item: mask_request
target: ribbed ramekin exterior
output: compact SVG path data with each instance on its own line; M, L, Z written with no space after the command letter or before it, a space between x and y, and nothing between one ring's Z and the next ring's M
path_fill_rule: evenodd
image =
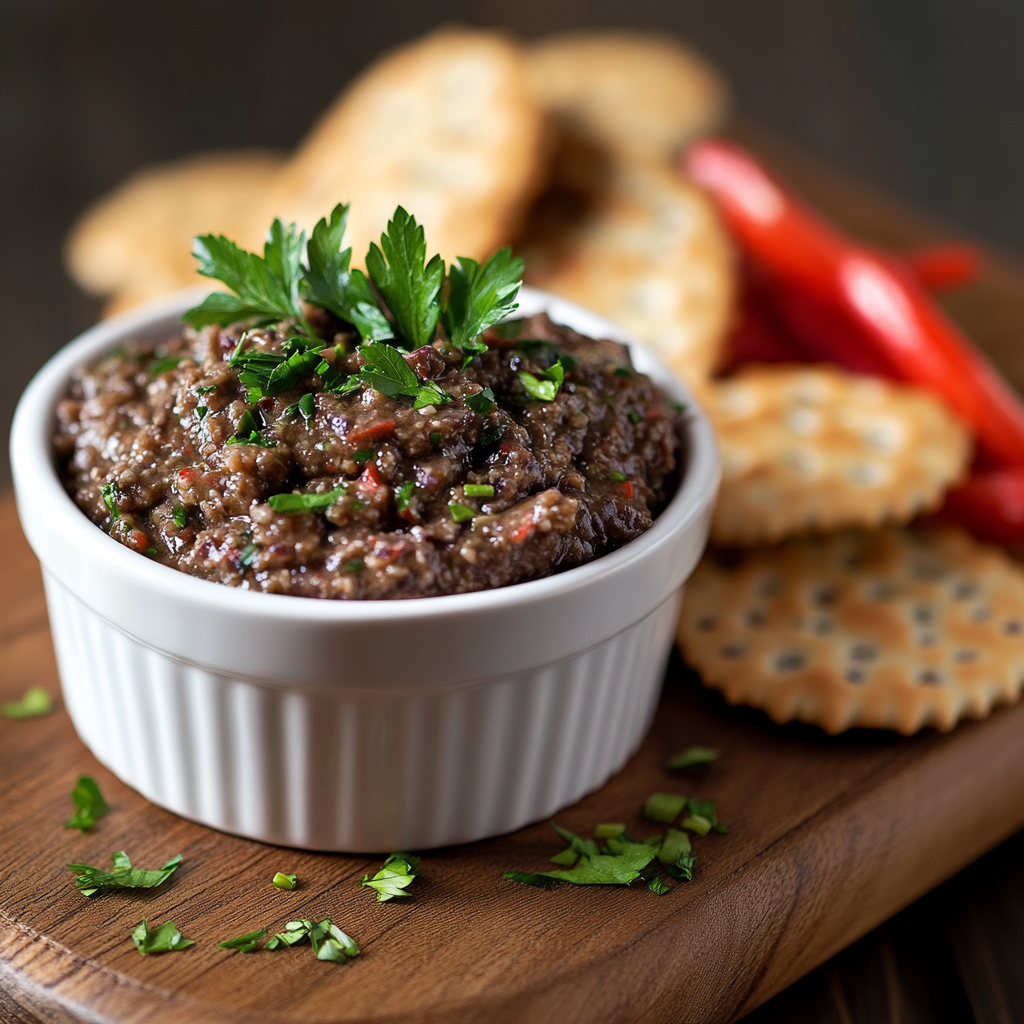
M636 749L651 723L678 610L679 593L626 630L568 659L527 672L447 689L379 695L337 688L289 688L214 674L152 650L114 627L46 573L46 595L66 705L79 734L100 761L146 797L169 810L221 830L287 846L357 852L431 848L501 834L550 815L600 786Z

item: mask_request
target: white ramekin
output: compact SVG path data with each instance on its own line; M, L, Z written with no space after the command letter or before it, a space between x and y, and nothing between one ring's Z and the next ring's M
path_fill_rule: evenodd
M354 852L431 848L501 834L551 814L598 787L632 755L650 725L673 635L682 586L704 547L719 474L713 431L696 405L687 417L687 463L681 488L648 532L612 554L555 576L488 592L398 601L326 601L245 591L203 581L146 559L109 538L73 504L56 473L51 441L57 401L65 394L71 372L128 338L161 339L174 333L180 313L198 299L190 291L98 324L62 350L39 371L18 405L12 429L11 454L19 516L43 569L49 614L66 705L79 735L100 761L141 794L173 812L228 832L287 846ZM532 289L522 289L521 313L542 311L585 334L628 341L619 329L580 308ZM633 359L675 399L691 401L677 381L647 350L633 346Z

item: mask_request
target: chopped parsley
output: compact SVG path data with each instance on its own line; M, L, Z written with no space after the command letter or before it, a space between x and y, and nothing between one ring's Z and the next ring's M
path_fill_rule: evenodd
M504 319L519 307L515 301L521 284L524 262L522 258L513 257L511 247L506 247L496 251L483 265L466 257L458 257L457 262L450 267L448 278L449 286L443 314L443 321L452 343L458 348L472 352L486 351L486 345L476 340L484 330Z
M357 450L353 456L353 460L358 464L362 464L367 462L376 456L376 451L372 449Z
M269 496L266 503L275 511L286 514L325 510L343 497L347 489L342 485L328 492L311 494L286 493Z
M267 935L267 928L262 928L244 935L218 943L218 948L223 949L237 949L243 953L247 953L255 951L260 948L260 941Z
M643 417L636 412L631 410L627 413L627 417L632 424L637 425L643 421Z
M617 838L625 833L625 824L621 823L601 823L596 826L594 833L596 839L604 839Z
M150 369L151 377L154 379L164 373L174 369L185 359L191 359L191 357L183 355L181 356L171 356L158 359L151 364Z
M169 920L154 929L150 929L147 919L143 919L130 935L138 952L143 955L164 953L182 950L194 945L193 941L184 937L173 922Z
M348 561L342 565L342 572L357 572L361 570L366 566L362 558L357 558Z
M495 492L493 485L487 484L467 484L463 486L464 494L468 497L493 497Z
M449 395L433 381L420 382L415 373L398 350L391 346L380 342L371 342L360 346L359 351L367 363L359 371L360 377L380 393L392 398L399 395L415 398L414 408L418 409L435 404L443 404L451 400Z
M291 890L295 889L298 883L297 875L293 873L289 874L281 872L277 872L273 878L271 884L276 887L283 890Z
M716 833L728 833L728 827L718 822L715 800L698 800L690 799L687 804L690 815L707 823ZM683 827L689 827L684 820Z
M448 505L453 522L462 523L472 519L476 514L475 510L455 500L450 500Z
M645 801L641 810L641 816L649 820L665 824L670 824L676 820L686 807L688 802L686 797L678 794L668 793L654 793Z
M335 926L329 917L317 922L307 919L302 919L288 922L283 932L276 933L263 947L267 950L286 948L309 942L317 959L337 963L345 963L349 959L359 955L359 948L353 939L336 925ZM245 951L251 951L240 946Z
M186 527L188 522L188 510L183 506L175 506L172 511L172 519L176 526L182 529Z
M147 870L133 867L127 854L121 850L110 854L114 867L110 872L79 863L66 865L75 877L74 882L76 888L85 896L92 896L100 892L127 889L155 888L163 884L175 871L182 862L182 858L180 854L170 859L158 870Z
M430 435L431 446L435 449L440 448L442 441L442 434L438 431L433 431Z
M216 384L210 385L198 386L194 389L197 395L204 395L216 392L218 387Z
M258 545L249 541L241 551L239 557L239 563L241 567L247 567L251 566L259 549Z
M564 381L564 368L561 358L547 370L538 371L539 376L524 370L517 371L517 376L529 397L534 400L549 402L554 400Z
M610 471L606 474L608 479L615 482L624 482L628 479L626 474L619 471Z
M683 828L690 830L702 836L706 835L711 831L712 825L711 821L701 815L692 814L683 819L682 824Z
M508 429L508 424L501 423L486 427L480 431L478 438L478 443L481 448L491 447L500 441Z
M101 487L101 495L109 513L111 522L115 522L120 519L121 512L118 506L117 501L119 494L119 489L116 483L110 482Z
M681 415L688 410L688 404L672 401L668 403L672 409L676 412L677 415Z
M2 713L4 717L13 720L18 720L44 716L49 714L54 710L55 704L54 700L45 689L34 687L28 690L20 700L3 703Z
M648 887L650 891L658 895L662 895L668 893L672 887L667 884L658 877L654 876L649 880Z
M614 370L614 376L620 378L632 379L634 375L632 371L627 367L619 366Z
M415 868L419 861L418 857L406 853L395 852L390 855L379 870L371 877L365 874L360 885L376 889L378 902L385 902L397 897L405 897L411 895L407 890L417 876Z
M415 482L407 479L395 493L396 508L399 513L404 513L409 509L416 487Z
M108 812L109 808L96 782L91 776L80 775L71 793L71 798L77 809L73 817L65 821L65 827L80 829L83 832L89 831L94 825L97 820Z
M683 770L695 767L703 767L708 765L718 757L718 751L712 748L700 746L690 746L685 751L670 758L665 765L665 769L669 771Z
M485 387L483 390L475 394L467 396L465 400L466 405L473 411L481 415L487 415L495 411L497 405L494 394L490 387Z
M227 444L232 445L251 445L266 448L273 448L277 446L277 440L272 437L265 437L259 430L253 430L247 435L232 434L228 439Z
M527 885L547 890L555 890L558 886L558 881L544 874L532 873L524 873L512 871L506 871L503 876L506 879L521 883Z

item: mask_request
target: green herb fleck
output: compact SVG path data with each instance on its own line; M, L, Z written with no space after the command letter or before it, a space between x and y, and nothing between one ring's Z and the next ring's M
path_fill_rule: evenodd
M185 359L192 357L186 356L171 356L158 359L151 364L150 369L151 377L154 379L164 373L174 369Z
M368 461L374 457L376 453L374 449L358 450L354 453L353 458L356 463L362 464Z
M449 395L433 381L420 383L415 373L397 349L384 343L372 342L360 346L359 351L367 363L360 370L360 377L380 393L389 397L401 395L415 398L414 408L423 408L429 405L446 403L451 400Z
M688 829L702 836L706 835L712 830L712 822L701 815L692 814L683 819L682 824L683 828Z
M527 885L547 890L555 890L558 886L558 881L544 874L532 873L524 873L512 871L508 871L504 873L503 878Z
M218 943L218 948L223 949L237 949L243 953L247 953L252 952L260 948L260 941L267 935L267 928L263 928L232 939L226 940Z
M627 417L631 423L635 425L641 423L643 419L637 412L633 411L628 411Z
M345 486L339 486L328 492L310 494L288 493L273 495L267 499L267 503L274 511L287 514L326 510L344 495L346 490Z
M665 824L670 824L675 821L687 806L687 797L678 794L668 793L654 793L645 801L641 810L641 816L647 819Z
M625 833L625 825L621 823L601 823L596 826L594 834L597 839L603 839L616 838Z
M472 395L466 396L465 401L466 405L473 411L481 415L488 415L496 409L497 405L494 394L490 387L485 387L482 391Z
M414 481L406 480L396 492L395 496L397 512L402 513L408 510L416 488Z
M175 506L172 511L172 517L173 521L178 528L182 529L186 527L188 522L188 510L183 506Z
M75 887L85 896L92 896L99 892L126 889L155 888L164 883L183 861L180 854L167 861L159 870L146 870L133 867L127 854L121 850L110 854L114 867L110 872L79 863L67 865L68 870L76 876L74 880Z
M251 567L259 548L256 543L250 542L241 550L239 557L240 566L245 567Z
M342 571L347 572L357 572L361 570L366 566L362 558L357 558L346 562L342 567Z
M217 391L218 385L213 384L211 385L197 386L194 390L199 395L206 395Z
M97 820L108 812L109 808L96 782L92 777L85 775L80 775L71 793L71 798L77 809L75 815L64 823L66 827L79 829L84 832L89 831L94 825Z
M277 872L274 876L271 884L276 887L283 890L292 890L296 888L298 882L296 874L289 874L281 872Z
M690 746L685 751L670 758L665 765L666 770L671 771L683 770L695 767L703 767L708 765L718 757L718 751L712 748L700 746Z
M485 428L481 430L478 439L478 443L481 448L486 448L498 443L502 438L508 429L508 424L499 423Z
M253 431L245 436L241 436L234 434L228 438L227 444L234 445L251 445L264 448L273 448L277 446L277 441L272 437L265 437L258 431Z
M624 482L628 479L626 474L619 471L610 471L606 474L608 479L615 482Z
M681 415L688 410L688 404L671 401L669 404L671 408L675 411L677 415Z
M553 401L564 381L564 369L561 358L553 366L546 370L539 371L539 377L527 371L521 370L517 372L517 376L524 387L529 397L535 400L548 402Z
M668 893L673 888L658 877L656 876L651 878L648 884L648 889L658 895L662 895Z
M462 488L466 497L493 497L495 492L493 485L487 484L467 484Z
M407 890L418 875L414 869L420 858L405 853L395 852L390 855L372 878L365 874L361 884L376 889L378 902L384 902L393 898L409 896Z
M442 438L440 431L433 431L430 435L431 446L435 449L441 448Z
M208 407L204 405L201 405L196 408L197 415L201 419L205 418L208 412Z
M185 949L194 945L193 941L183 937L173 921L167 921L151 931L147 920L143 919L139 925L132 932L131 937L139 953L144 955L166 953Z
M632 379L634 375L632 371L625 367L620 366L615 369L614 373L614 377Z
M628 884L639 877L644 868L653 860L657 853L655 848L646 844L630 843L617 855L600 854L581 857L578 866L562 871L544 872L549 877L576 884Z
M116 483L110 482L101 487L101 494L110 516L111 523L118 521L121 516L121 512L117 504L117 499L119 495L119 489Z
M21 699L5 703L2 709L4 718L16 720L45 716L54 710L55 702L48 692L41 688L33 687L28 690Z
M449 270L449 289L443 313L443 321L452 342L456 347L474 352L486 350L486 346L476 340L484 330L509 316L519 306L515 301L522 282L524 262L522 258L513 257L511 247L506 247L496 251L483 265L466 257L459 257Z
M448 505L452 519L457 523L462 523L472 519L476 514L475 510L455 500L450 500Z

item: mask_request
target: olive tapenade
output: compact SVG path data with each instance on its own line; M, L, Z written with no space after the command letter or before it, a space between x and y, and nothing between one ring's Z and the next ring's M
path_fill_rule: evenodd
M633 369L627 348L611 341L588 339L542 315L502 323L482 333L483 351L468 354L441 340L406 353L394 348L426 395L388 394L355 375L368 364L357 333L323 309L306 307L307 319L324 345L317 372L252 403L243 366L289 354L289 323L247 329L245 324L186 329L165 344L124 346L75 376L68 396L59 405L55 444L67 489L83 511L121 543L155 560L209 581L280 594L349 599L411 598L483 590L546 576L596 559L642 534L671 495L677 479L678 414L649 379ZM346 391L323 391L323 378L333 374L357 383ZM429 402L432 386L445 401Z

